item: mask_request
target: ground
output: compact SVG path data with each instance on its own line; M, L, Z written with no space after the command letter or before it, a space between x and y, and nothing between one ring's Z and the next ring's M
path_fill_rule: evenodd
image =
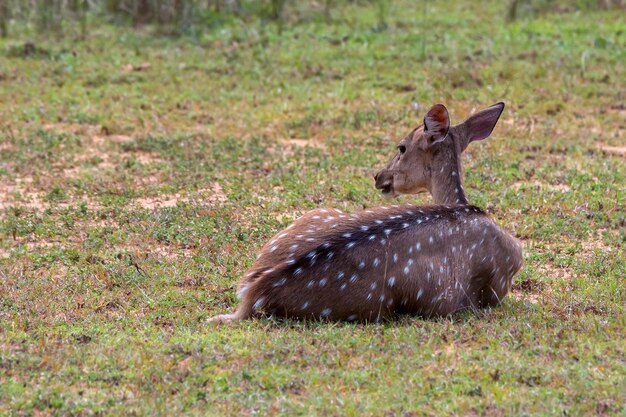
M223 22L201 35L162 37L149 28L135 29L98 25L83 41L68 33L63 38L18 33L0 44L0 415L290 415L402 416L624 415L626 400L625 235L626 25L621 11L553 12L506 23L506 2L429 2L427 7L399 0L389 7L386 27L380 24L376 7L354 2L335 8L332 22L312 18L283 28L253 20ZM352 211L384 204L371 177L392 155L396 142L420 122L427 107L440 101L449 107L453 123L502 99L508 106L491 138L471 145L464 156L465 186L471 202L486 209L497 222L523 242L526 261L510 295L499 308L436 320L406 317L390 323L362 325L256 319L229 326L210 326L206 319L236 308L235 286L266 240L304 212L320 206ZM397 200L429 204L426 195Z

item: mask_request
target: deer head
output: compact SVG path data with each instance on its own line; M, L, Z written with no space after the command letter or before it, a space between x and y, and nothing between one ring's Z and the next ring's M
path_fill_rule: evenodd
M387 196L395 196L399 194L414 194L429 191L437 204L468 204L462 186L460 156L470 142L487 138L493 130L504 108L504 103L500 102L471 116L459 125L451 126L447 109L441 104L434 105L425 116L423 124L409 133L397 146L398 152L386 166L375 175L375 186Z

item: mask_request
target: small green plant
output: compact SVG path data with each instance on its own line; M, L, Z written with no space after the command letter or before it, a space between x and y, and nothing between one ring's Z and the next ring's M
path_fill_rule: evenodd
M64 189L60 187L56 186L51 189L50 191L46 197L48 201L52 202L56 202L65 201L68 199L68 196Z

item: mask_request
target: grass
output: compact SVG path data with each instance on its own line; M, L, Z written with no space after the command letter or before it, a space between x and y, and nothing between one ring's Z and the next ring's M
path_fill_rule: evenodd
M149 28L135 31L102 25L83 40L30 37L27 32L0 42L0 402L0 415L290 415L403 416L626 415L625 222L624 108L626 27L619 11L549 14L505 25L506 5L501 2L433 2L426 7L399 0L386 10L386 30L377 25L377 7L350 3L334 9L334 23L307 21L283 27L234 20L196 37L155 37ZM491 139L471 145L464 157L469 198L525 243L525 264L508 299L497 309L438 320L405 317L391 323L367 325L251 320L228 327L208 327L206 318L235 308L235 286L266 240L308 209L325 206L352 211L382 204L371 176L392 154L396 141L421 121L426 108L437 101L447 104L454 122L502 99L508 106ZM40 53L25 57L19 51L26 40L34 41ZM427 197L399 199L427 204Z

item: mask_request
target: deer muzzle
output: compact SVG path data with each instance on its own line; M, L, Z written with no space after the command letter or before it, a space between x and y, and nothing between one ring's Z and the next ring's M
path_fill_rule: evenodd
M375 188L382 190L382 195L389 197L393 197L395 194L393 186L393 172L386 170L381 170L374 176L375 182Z

